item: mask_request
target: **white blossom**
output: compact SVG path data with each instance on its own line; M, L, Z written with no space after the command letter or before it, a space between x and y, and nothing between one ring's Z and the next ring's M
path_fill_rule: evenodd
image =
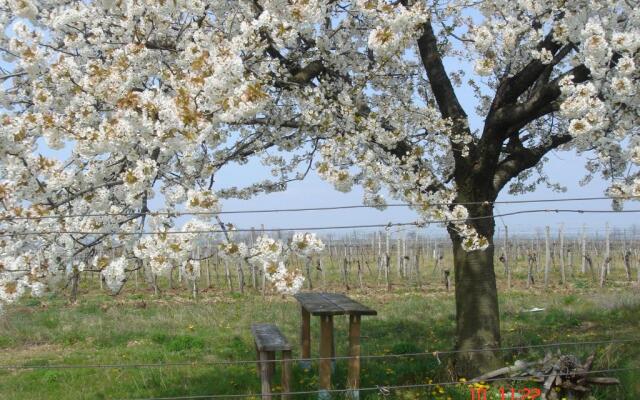
M107 266L101 271L101 275L105 283L110 290L114 293L116 293L120 291L126 280L126 268L128 263L125 257L119 257L109 262Z

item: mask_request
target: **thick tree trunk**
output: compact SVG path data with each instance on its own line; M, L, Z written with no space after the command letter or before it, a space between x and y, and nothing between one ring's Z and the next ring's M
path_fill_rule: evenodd
M489 246L483 251L466 251L462 246L462 239L454 227L449 226L448 230L452 240L454 261L456 309L456 350L461 351L456 355L455 367L456 373L461 377L472 378L490 370L494 370L502 366L499 353L495 350L500 347L500 329L498 296L494 266L494 242L495 222L493 217L469 220L478 233L489 241ZM467 206L470 218L493 216L492 202L496 199L494 194L476 185L469 185L460 193L457 202L476 203Z
M499 356L494 350L500 346L500 329L498 297L494 269L494 248L492 243L486 250L468 252L463 249L459 238L453 237L453 248L455 275L456 320L456 350L464 350L487 349L487 351L478 351L458 353L456 361L456 371L460 376L469 378L474 377L481 373L498 368L500 363Z

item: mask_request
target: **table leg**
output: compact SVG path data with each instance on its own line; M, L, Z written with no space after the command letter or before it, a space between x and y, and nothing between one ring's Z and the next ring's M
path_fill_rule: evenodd
M330 394L327 391L331 389L331 365L333 334L333 316L322 315L321 320L320 359L320 366L319 370L320 374L320 388L319 399L326 399L330 398Z
M271 378L269 368L269 357L268 352L260 351L260 364L261 384L262 400L272 400L271 389Z
M282 351L282 367L281 372L282 392L285 393L291 392L291 382L292 376L291 363L290 358L291 360L291 351ZM292 398L292 396L283 394L282 397L283 400Z
M255 347L256 351L257 367L257 374L259 378L261 375L261 365L260 356L260 352L258 349L257 344Z
M331 352L331 368L332 374L335 373L336 367L336 354L335 333L333 327L333 320L332 323L332 331Z
M360 355L361 351L360 344L360 335L361 331L360 329L361 315L349 315L349 356L350 356L348 364L348 370L347 387L352 390L348 392L348 396L352 399L359 399L360 373Z
M301 343L302 349L301 354L301 358L306 359L311 358L311 343L310 320L310 313L301 306ZM309 369L311 367L311 363L310 359L305 361L300 361L300 366L305 369Z
M275 374L276 364L276 352L274 351L269 351L268 354L269 363L268 364L268 368L269 374L272 379Z

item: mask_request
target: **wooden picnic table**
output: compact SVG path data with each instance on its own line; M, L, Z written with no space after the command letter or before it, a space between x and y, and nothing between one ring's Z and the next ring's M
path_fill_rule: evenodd
M310 358L311 350L310 319L311 315L320 317L320 366L319 370L320 376L320 390L331 390L331 362L335 356L334 341L333 316L338 315L349 315L349 355L347 387L353 390L351 396L357 398L360 381L360 329L361 315L377 315L376 311L342 294L334 293L299 293L294 296L301 306L301 334L302 358Z

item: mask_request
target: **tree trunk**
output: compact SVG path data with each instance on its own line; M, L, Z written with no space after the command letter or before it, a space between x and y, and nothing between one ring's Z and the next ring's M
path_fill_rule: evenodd
M499 354L491 349L500 348L500 330L498 296L494 268L494 248L492 235L486 238L491 242L487 250L467 252L462 248L460 238L454 233L450 232L452 236L455 274L456 324L456 350L487 349L487 352L478 352L458 353L456 361L456 371L460 376L471 378L480 373L495 369L500 366Z

